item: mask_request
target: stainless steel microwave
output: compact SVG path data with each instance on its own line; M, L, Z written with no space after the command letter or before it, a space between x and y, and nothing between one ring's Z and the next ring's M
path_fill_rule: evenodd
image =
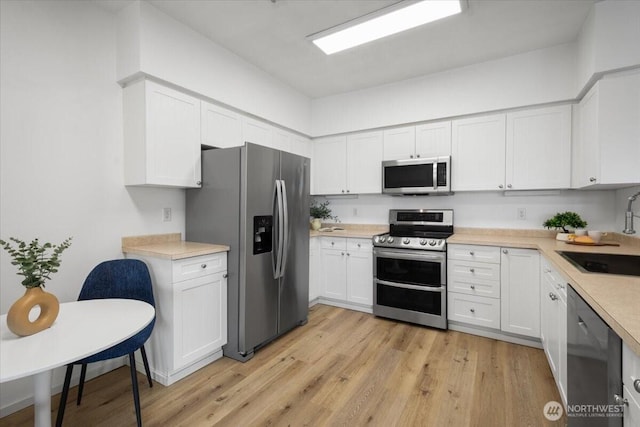
M450 183L451 179L451 156L443 156L441 157L408 159L404 160L391 160L382 162L382 192L389 194L406 194L413 195L438 193L442 194L451 192L451 187Z

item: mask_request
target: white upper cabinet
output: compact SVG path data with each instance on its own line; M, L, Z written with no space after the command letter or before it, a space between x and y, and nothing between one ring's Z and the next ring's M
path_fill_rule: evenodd
M141 80L123 88L125 185L139 185L181 187L199 187L201 179L200 146L200 100L170 88L148 80Z
M383 160L396 160L413 158L415 155L415 145L416 141L415 134L415 126L405 126L407 127L402 127L385 130L383 133Z
M416 136L415 151L418 158L447 156L451 155L451 121L442 122L430 123L416 126L415 131Z
M595 187L621 187L640 184L640 72L630 74L622 74L599 80L582 100L579 106L579 131L574 143L572 184L574 188Z
M408 126L390 129L384 131L384 141L383 160L394 160L418 158L425 158L451 155L451 121L431 123L415 126Z
M366 193L381 193L381 165L383 153L383 139L382 132L368 132L349 135L347 139L347 193L363 194Z
M346 192L347 184L347 161L346 136L338 136L316 139L313 144L312 170L314 187L313 194L342 194Z
M451 152L452 186L452 191L497 190L504 189L505 175L505 114L492 115L452 121L452 148Z
M248 142L269 147L273 147L273 127L266 123L247 117L242 117L242 135L243 143Z
M271 147L275 149L284 151L291 152L292 140L292 134L284 130L277 128L273 128L272 135L272 140Z
M321 138L314 141L313 148L312 170L314 187L313 194L350 194L381 193L381 164L383 153L383 139L382 132L366 132L352 135Z
M241 120L240 115L232 111L202 100L201 111L201 140L202 144L218 148L224 148L243 145Z
M520 190L569 188L571 175L571 105L550 107L525 110L507 114L506 121L507 132L506 137L506 189Z

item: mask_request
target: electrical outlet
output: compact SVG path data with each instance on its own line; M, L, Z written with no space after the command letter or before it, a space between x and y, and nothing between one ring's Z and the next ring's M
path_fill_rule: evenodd
M353 214L354 218L356 216L358 216L358 208L354 207L353 210Z
M520 220L525 220L526 218L526 209L524 208L518 208L517 211L517 218Z
M172 219L172 215L171 210L172 209L167 207L162 209L162 216L163 222L170 222Z

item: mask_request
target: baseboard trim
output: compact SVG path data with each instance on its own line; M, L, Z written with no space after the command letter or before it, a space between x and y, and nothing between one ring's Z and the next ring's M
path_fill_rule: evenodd
M169 386L193 373L211 363L223 357L223 352L221 348L215 352L197 361L190 365L179 370L168 373L155 370L152 366L150 368L152 379L165 386ZM145 373L143 362L136 357L136 370Z
M536 348L543 349L541 339L512 335L498 330L491 330L487 328L466 325L454 321L448 320L448 330L461 332L484 337L526 346Z
M332 306L358 311L367 313L372 314L372 306L365 305L356 303L330 299L324 297L320 297L315 300L315 304L319 303Z

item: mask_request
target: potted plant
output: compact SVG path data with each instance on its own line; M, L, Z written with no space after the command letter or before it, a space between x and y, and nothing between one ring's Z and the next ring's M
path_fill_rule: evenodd
M551 218L544 221L543 226L550 229L553 228L563 230L556 235L556 240L568 240L568 238L570 231L567 227L569 227L574 230L578 228L585 228L588 222L584 221L576 212L566 211L568 212L558 213Z
M16 238L11 237L10 240L14 242L15 246L10 243L0 239L0 244L9 254L13 260L10 264L18 266L18 275L25 276L21 283L26 289L25 295L20 298L11 306L7 315L7 327L18 336L32 335L51 326L57 317L59 310L59 302L54 295L43 290L45 281L49 279L51 274L57 272L61 262L60 255L71 245L71 237L65 240L59 245L48 243L41 244L37 238L28 243ZM36 305L40 306L40 315L35 321L31 322L28 317L31 310Z
M312 200L310 208L311 223L311 227L313 230L317 230L321 228L321 220L326 219L332 219L337 222L338 218L339 217L331 215L332 211L329 207L329 200L319 204L316 200Z

